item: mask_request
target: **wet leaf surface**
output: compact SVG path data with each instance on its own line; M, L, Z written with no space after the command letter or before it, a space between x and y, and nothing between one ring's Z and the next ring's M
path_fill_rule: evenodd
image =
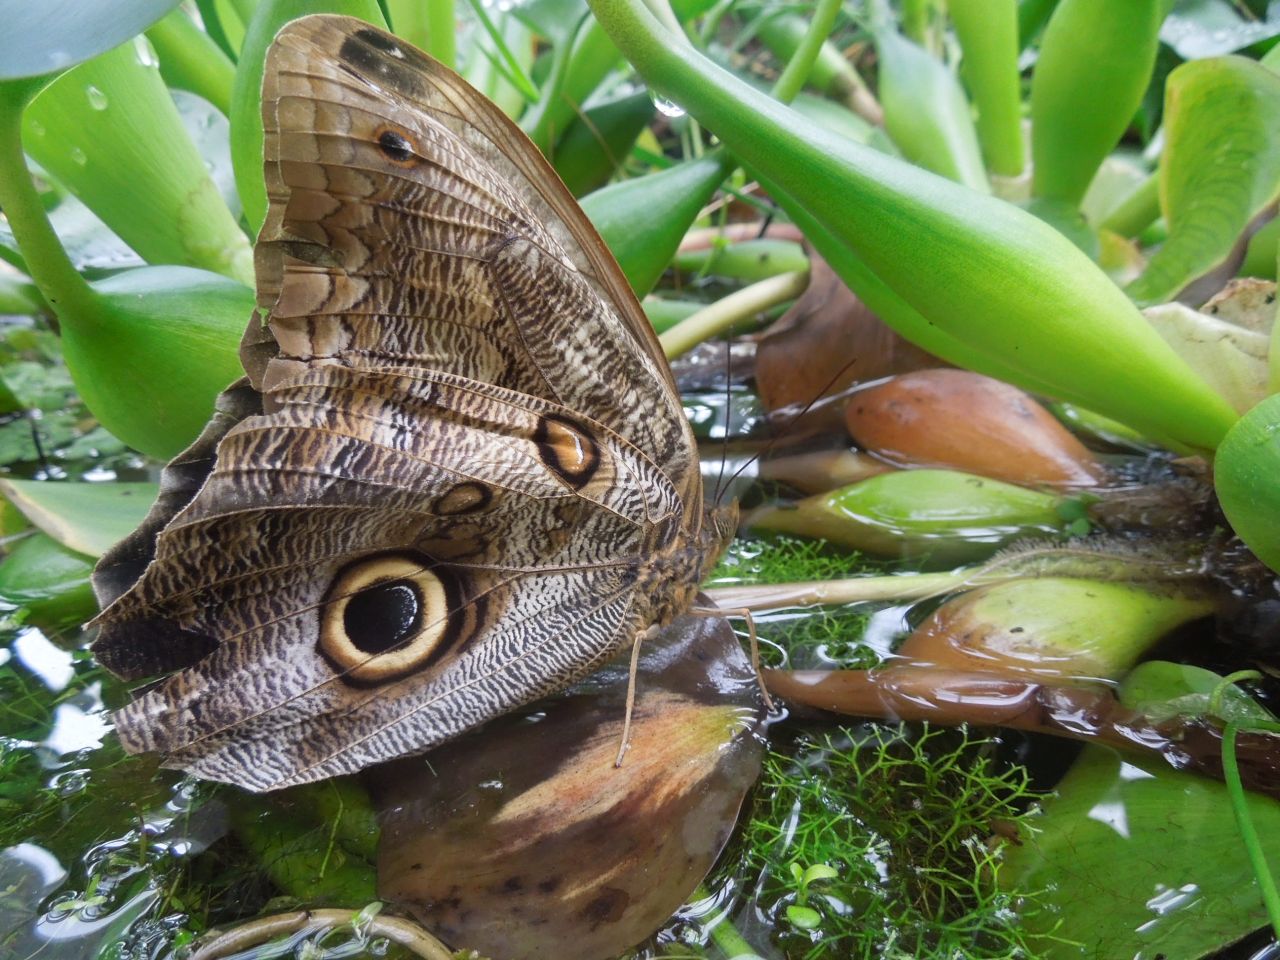
M398 904L447 942L504 960L553 956L567 960L611 957L649 936L684 902L706 874L732 830L742 798L759 773L762 748L755 732L763 715L755 678L733 631L725 621L683 617L645 647L639 668L631 747L621 768L613 766L621 739L626 685L626 663L605 669L563 697L537 705L535 712L502 720L428 755L382 766L369 773L383 828L379 857L379 895Z

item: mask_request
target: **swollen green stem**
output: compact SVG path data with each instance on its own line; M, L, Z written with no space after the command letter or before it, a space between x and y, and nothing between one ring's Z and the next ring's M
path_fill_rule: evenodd
M51 307L60 315L68 311L89 316L98 310L98 298L72 264L51 225L32 183L23 152L21 130L22 113L28 98L10 87L0 90L0 203L24 257L28 272Z
M711 939L729 960L757 960L759 954L743 937L726 914L710 931ZM700 885L693 894L694 899L709 899L713 896L704 885Z

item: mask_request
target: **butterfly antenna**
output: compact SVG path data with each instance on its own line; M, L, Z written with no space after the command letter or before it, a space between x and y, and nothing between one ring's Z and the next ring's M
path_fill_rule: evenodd
M860 359L855 357L842 366L829 380L818 393L797 412L790 417L760 451L752 456L729 478L728 485L731 486L735 480L753 464L772 450L794 424L824 399L829 399L825 395Z

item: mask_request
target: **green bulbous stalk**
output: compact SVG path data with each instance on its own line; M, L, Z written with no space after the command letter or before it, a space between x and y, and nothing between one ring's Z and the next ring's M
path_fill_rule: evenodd
M1158 31L1164 16L1163 0L1061 0L1053 13L1042 40L1031 87L1033 194L1078 206L1100 164L1119 141L1137 109L1151 77L1158 46Z
M990 191L968 102L957 80L945 66L921 47L898 34L892 26L885 25L876 31L875 38L879 58L879 94L884 113L884 127L905 158L925 168L983 193Z
M249 23L240 49L229 116L231 124L231 152L237 188L244 210L245 218L254 234L260 230L267 208L266 190L263 175L263 130L261 110L261 92L266 53L276 34L286 23L308 14L325 13L341 14L358 18L385 29L386 24L377 0L260 0Z
M210 102L225 115L229 115L235 66L213 39L196 25L183 9L178 7L147 30L146 34L154 46L159 58L161 75L168 86L197 94Z
M1061 533L1069 526L1062 509L1065 498L955 471L924 469L881 474L829 493L815 495L783 507L764 507L747 516L746 523L754 528L825 539L847 547L886 556L929 557L934 561L949 563L981 558L1001 545L1022 537Z
M626 158L637 138L653 117L655 106L646 92L639 91L592 107L574 120L557 143L551 158L556 171L573 194L578 196L605 185Z
M1233 529L1258 558L1273 570L1280 572L1280 485L1276 482L1280 474L1280 392L1266 398L1245 414L1223 440L1214 462L1214 481L1218 499Z
M642 297L652 289L672 259L682 239L729 171L728 161L721 155L709 155L659 172L609 185L583 198L581 206L613 253L636 295Z
M949 11L963 51L961 71L977 112L976 128L983 155L991 172L1013 178L1021 173L1025 164L1025 146L1022 128L1020 71L1018 65L1018 10L1016 0L950 0Z
M32 101L25 114L23 132L28 152L148 262L200 267L250 283L252 276L252 255L248 241L230 213L184 125L158 70L155 52L142 35L65 73Z
M593 11L639 71L716 134L734 155L788 194L859 259L880 284L929 323L972 351L1025 374L1019 385L1032 381L1048 386L1047 393L1072 400L1155 434L1201 449L1212 449L1237 417L1234 411L1178 358L1102 271L1060 234L1028 213L826 132L706 60L681 39L664 30L638 0L592 0Z

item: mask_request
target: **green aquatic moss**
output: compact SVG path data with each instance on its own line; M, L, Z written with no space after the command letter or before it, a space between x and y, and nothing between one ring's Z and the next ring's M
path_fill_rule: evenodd
M776 924L774 939L792 960L851 958L966 958L974 960L1031 957L1019 918L1037 910L1037 893L1015 895L997 889L1004 838L1019 836L1034 798L1023 769L998 763L993 741L950 730L872 725L802 738L794 758L773 752L767 759L755 807L744 831L745 855L749 870L759 876L754 893L758 910Z

